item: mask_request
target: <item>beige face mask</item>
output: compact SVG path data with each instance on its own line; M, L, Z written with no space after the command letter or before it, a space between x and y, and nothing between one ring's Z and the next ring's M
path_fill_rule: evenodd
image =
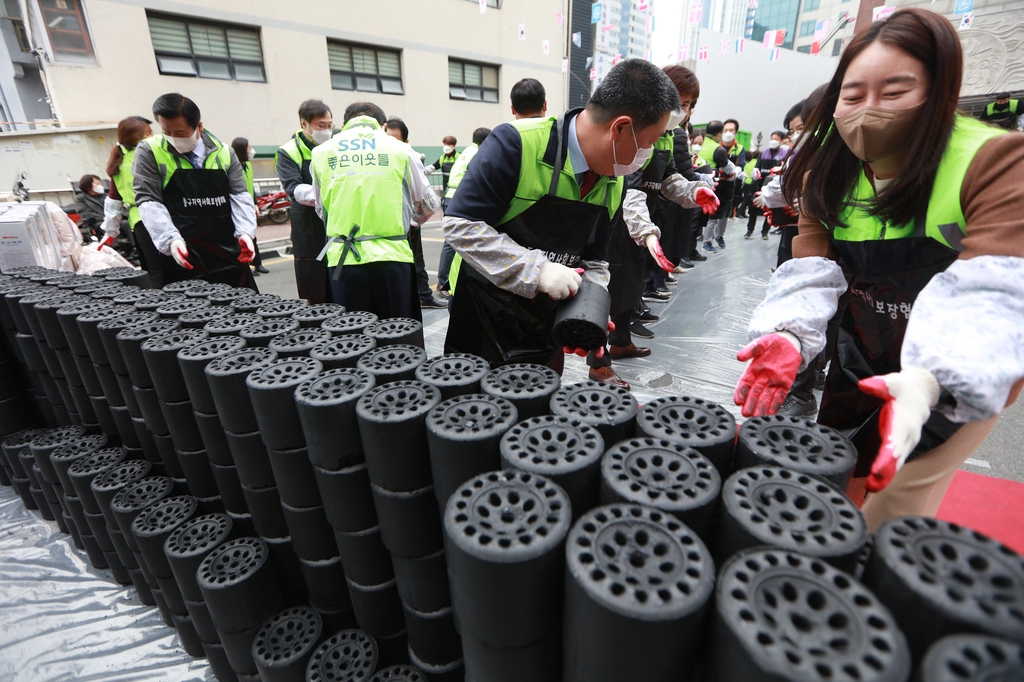
M888 157L902 149L919 118L923 102L907 109L893 110L867 106L848 115L834 117L837 130L853 154L862 160L869 163L881 158Z

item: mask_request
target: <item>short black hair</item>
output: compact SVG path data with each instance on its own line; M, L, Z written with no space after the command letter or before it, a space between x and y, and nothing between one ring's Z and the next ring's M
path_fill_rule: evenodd
M735 119L730 118L723 121L723 128L725 124L733 123L735 125L737 132L739 131L740 127L738 121Z
M707 136L715 136L721 134L724 128L723 121L713 120L706 125L705 131Z
M156 117L162 117L166 119L171 119L183 116L191 128L197 128L201 120L201 113L194 101L178 93L168 93L158 98L153 105L153 112Z
M309 122L332 113L330 108L321 100L317 99L310 99L301 103L298 110L299 119Z
M1000 92L996 97L996 99L1008 99L1012 96L1010 92Z
M546 92L544 87L538 80L531 78L524 78L515 84L511 89L510 98L512 107L520 114L539 113L543 110L546 99Z
M788 131L780 130L775 130L777 131L773 131L770 135L775 135L779 136L780 140L788 136Z
M483 127L475 129L473 133L472 138L474 144L478 145L482 144L489 135L491 133L491 129Z
M790 125L793 119L800 115L806 100L801 100L801 101L792 106L787 113L784 119L784 127L788 133L790 129Z
M393 117L386 121L385 126L387 128L400 130L402 141L407 142L409 138L409 131L407 126L401 118Z
M382 109L376 104L369 102L356 102L348 106L344 113L343 120L343 124L358 116L367 116L375 119L382 126L386 123L387 119Z
M637 129L646 128L657 123L669 112L679 109L680 103L678 90L664 71L648 61L634 58L622 61L611 69L593 94L587 106L595 122L604 124L620 116L629 116Z

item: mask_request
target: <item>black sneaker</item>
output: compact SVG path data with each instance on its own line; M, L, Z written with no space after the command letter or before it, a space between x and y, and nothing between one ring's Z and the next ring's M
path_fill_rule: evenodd
M816 377L815 390L824 390L826 383L827 373L823 370L816 372Z
M660 320L660 316L655 314L647 308L639 317L640 322L655 322Z
M688 261L706 261L707 257L695 251L695 252L690 255Z
M676 285L678 284L678 280L672 275L667 273L666 278L666 284L669 285Z
M789 394L776 414L783 416L806 418L812 418L818 413L818 406L814 396L810 395L808 399L801 398L793 394Z
M659 287L654 290L659 293L670 296L671 295L671 291L666 287Z
M633 321L630 326L630 331L631 335L641 338L646 339L654 338L654 333L647 328L639 321Z
M762 240L766 240L765 241L769 240L769 236L766 234L764 235L762 235Z
M663 292L655 290L645 290L642 297L644 301L652 301L663 302L668 300L671 298L671 294L667 292Z
M688 270L694 268L694 264L691 260L687 259L682 259L676 269L676 273L680 270Z
M255 271L258 273L264 274L268 274L269 270L261 264L255 267Z
M432 296L428 298L420 298L420 305L422 309L443 309L448 307L446 302L438 300Z
M752 232L749 232L744 235L744 239L747 240L753 239L752 238Z

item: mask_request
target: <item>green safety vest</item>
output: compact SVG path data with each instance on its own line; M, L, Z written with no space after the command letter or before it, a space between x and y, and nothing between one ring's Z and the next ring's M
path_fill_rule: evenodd
M116 188L122 199L123 204L128 208L128 215L129 223L132 229L141 221L141 214L135 202L134 194L132 169L135 153L135 149L128 150L121 146L123 157L118 172L112 179Z
M978 150L991 139L1007 132L957 114L953 132L938 168L925 219L925 235L954 250L959 250L960 241L966 232L966 223L960 203L960 189L969 166ZM832 232L834 240L852 242L901 239L915 236L915 225L894 226L885 224L867 211L875 196L873 185L862 169L858 183L847 200L848 206L839 216L847 227L833 227Z
M310 161L312 157L312 149L308 147L301 136L302 130L300 129L294 134L290 140L280 147L275 153L275 167L277 163L278 155L283 152L298 166L301 168L304 161Z
M445 198L450 200L454 197L456 190L467 170L470 162L479 149L479 145L473 143L463 151L454 162L449 173L447 189L445 193Z
M747 162L744 167L744 172L746 176L743 183L748 185L752 183L752 173L756 165L757 161L757 156Z
M186 158L173 154L163 135L155 135L147 140L152 151L158 168L163 177L162 187L166 187L174 173L178 170L188 170L194 168ZM207 133L214 145L213 149L208 149L203 164L204 169L218 169L227 173L230 167L230 148L226 146L211 134Z
M250 161L241 162L243 167L243 175L247 190L251 197L255 199L253 179L253 168Z
M520 134L522 149L520 173L516 190L507 210L494 227L498 227L511 220L528 209L549 192L554 166L543 159L557 117L520 119L510 123ZM609 219L613 219L620 207L623 191L623 178L600 176L586 197L580 198L580 191L570 159L567 153L557 188L556 197L608 207ZM458 253L453 261L449 276L450 291L454 294L462 259ZM568 122L562 135L568 135Z
M441 170L442 172L446 172L450 174L452 168L460 156L460 154L456 149L451 156L444 155L443 150L441 156L439 157L440 165L436 170ZM448 165L448 171L444 170L444 165Z
M1015 99L1010 99L1008 109L1004 110L1000 110L999 114L1005 112L1016 114L1018 113L1019 100ZM996 102L992 102L987 105L986 111L986 115L990 117L997 113L995 108Z
M406 222L403 217L405 177L409 171L411 149L404 143L384 133L378 122L371 117L359 116L348 121L338 135L313 149L311 171L319 187L327 237L350 237L359 241L348 248L343 265L362 264L387 261L413 263L413 253L406 237ZM327 265L332 268L338 264L346 247L343 243L336 241L327 248Z
M705 136L704 143L697 156L707 164L712 166L714 169L714 152L716 148L720 146L719 142L710 137Z

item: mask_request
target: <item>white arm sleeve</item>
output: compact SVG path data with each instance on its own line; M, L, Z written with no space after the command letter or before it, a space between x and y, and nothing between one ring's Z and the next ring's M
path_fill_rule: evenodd
M314 193L314 208L319 218L326 223L325 214L320 189L319 179L315 170L311 172L313 184L312 185Z
M139 208L142 221L156 248L164 255L170 255L170 246L173 241L181 238L180 233L174 225L165 204L154 201L150 201L140 205Z
M585 268L581 279L597 284L607 290L610 280L610 272L608 263L605 261L595 261L585 260L580 263L579 267Z
M244 234L255 240L256 228L256 210L252 198L247 191L229 195L231 204L232 220L235 228L234 235L237 238Z
M705 185L704 183L695 181L689 181L683 178L680 174L676 173L663 180L661 190L663 196L685 208L696 208L698 205L694 198L698 189L704 187L710 190L713 186L713 183Z
M293 194L295 201L300 204L308 206L314 206L316 202L316 194L311 184L299 184L295 186Z
M790 205L783 195L781 180L781 175L776 175L762 186L761 193L766 208L783 208Z
M981 256L966 260L957 260L945 271L935 276L919 294L913 306L901 352L901 365L924 368L934 375L941 387L955 399L955 405L940 405L936 408L955 422L983 421L1003 412L1011 387L1024 376L1024 258L1000 256Z
M117 237L120 233L119 222L123 205L122 201L111 199L109 196L104 199L104 220L102 225L102 229L105 234Z
M748 340L752 341L762 336L781 331L791 332L800 342L802 359L801 372L826 346L826 331L828 323L838 309L838 299L849 287L840 266L835 262L823 257L792 258L779 267L770 279L765 298L752 314L748 329Z
M645 193L635 189L628 189L622 203L623 217L631 238L639 245L643 246L647 237L652 234L661 239L661 230L651 221Z

